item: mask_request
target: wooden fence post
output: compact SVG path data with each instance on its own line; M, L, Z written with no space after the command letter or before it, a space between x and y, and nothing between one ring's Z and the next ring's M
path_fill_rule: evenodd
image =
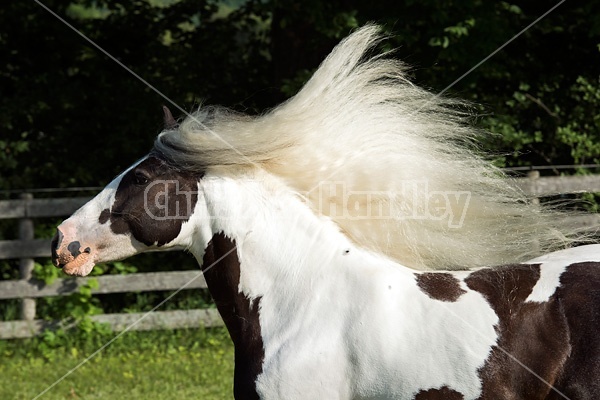
M536 181L540 176L539 170L531 170L527 173L527 177L530 181L531 187L531 191L534 192L535 185ZM541 253L541 248L539 240L535 239L533 242L532 247L533 254L538 255ZM536 196L531 199L531 204L535 206L540 206L540 201L538 195L533 195Z
M532 170L527 173L528 178L531 182L531 186L533 192L533 188L535 188L535 182L540 176L540 172L537 170ZM531 199L533 205L534 204L538 205L540 204L539 199L537 196Z
M28 214L28 204L29 200L33 199L33 195L30 193L21 193L20 198L25 202L25 218L20 219L18 224L19 238L21 240L30 240L34 239L34 230L33 221ZM34 320L36 312L36 301L32 298L23 298L21 304L21 320ZM20 277L23 280L31 280L34 266L34 258L21 258L19 263Z

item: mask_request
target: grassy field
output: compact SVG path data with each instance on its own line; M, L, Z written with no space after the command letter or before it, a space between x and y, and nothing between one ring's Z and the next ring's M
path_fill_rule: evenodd
M41 396L40 399L185 399L190 398L211 400L232 398L233 348L226 330L220 328L208 330L137 332L126 333L100 353ZM0 366L0 399L33 399L77 365L107 341L111 339L111 335L98 335L82 339L71 339L67 336L59 339L52 338L12 341L0 341L0 352L2 359Z

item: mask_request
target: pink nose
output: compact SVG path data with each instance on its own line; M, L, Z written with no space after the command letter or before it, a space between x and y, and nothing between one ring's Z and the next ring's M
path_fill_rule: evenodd
M86 247L82 249L80 242L75 240L67 243L66 245L65 236L61 230L62 229L58 229L51 243L52 251L52 258L53 264L57 267L62 268L67 264L77 259L82 253L87 254L91 253L90 247Z

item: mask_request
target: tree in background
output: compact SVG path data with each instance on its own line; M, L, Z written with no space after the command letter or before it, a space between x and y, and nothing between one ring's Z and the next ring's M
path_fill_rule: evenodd
M391 37L382 50L398 47L394 54L414 67L413 77L417 84L480 104L478 124L498 134L488 139L484 147L500 155L498 162L507 165L600 163L600 83L600 4L596 1L577 3L566 2L446 92L445 88L549 9L550 5L543 1L496 2L435 0L375 1L257 0L221 2L202 0L150 0L144 1L98 0L61 1L47 0L45 4L188 112L202 103L225 105L241 111L254 113L269 109L295 92L338 41L356 27L372 21L382 24ZM160 107L166 101L34 2L9 2L0 9L0 54L5 58L0 78L0 189L101 185L150 149L153 138L161 129Z

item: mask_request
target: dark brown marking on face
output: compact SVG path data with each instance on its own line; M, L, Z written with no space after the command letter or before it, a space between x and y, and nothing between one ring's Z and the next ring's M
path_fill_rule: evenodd
M175 239L180 233L182 224L187 221L193 212L197 201L198 193L197 183L202 176L176 170L158 158L151 156L141 162L123 176L116 191L115 200L110 210L104 209L98 218L101 224L110 221L110 229L117 234L126 234L131 233L136 240L149 246L154 245L161 246Z
M244 294L239 292L240 272L241 265L235 249L235 243L221 233L217 233L210 241L205 251L202 268L210 292L225 323L234 344L235 360L234 385L234 396L236 400L245 399L259 399L256 389L256 378L261 373L264 357L264 350L259 319L261 297L250 301ZM230 251L232 251L215 265L213 264Z
M105 224L110 218L111 212L110 214L110 209L106 208L108 209L104 209L100 214L99 219L99 223L101 224Z
M448 302L454 302L458 300L462 294L466 293L466 291L460 287L460 283L458 279L449 273L422 273L420 274L415 274L416 278L417 286L432 299Z
M583 262L570 265L561 276L560 285L554 296L562 304L571 333L570 337L571 353L565 364L564 369L556 385L559 390L570 399L600 399L600 262ZM563 397L556 395L552 399L563 399Z
M518 363L520 362L547 382L554 385L571 350L569 343L569 331L561 302L555 298L543 303L525 302L540 277L540 265L508 265L489 269L483 269L472 273L464 280L469 288L482 294L499 317L499 321L496 330L498 334L497 345L493 347L487 361L479 371L482 382L482 392L481 399L509 398L514 399L544 399L553 391L549 386Z
M438 389L434 389L422 390L417 393L414 400L463 400L464 396L463 394L447 387L448 386L443 386Z

